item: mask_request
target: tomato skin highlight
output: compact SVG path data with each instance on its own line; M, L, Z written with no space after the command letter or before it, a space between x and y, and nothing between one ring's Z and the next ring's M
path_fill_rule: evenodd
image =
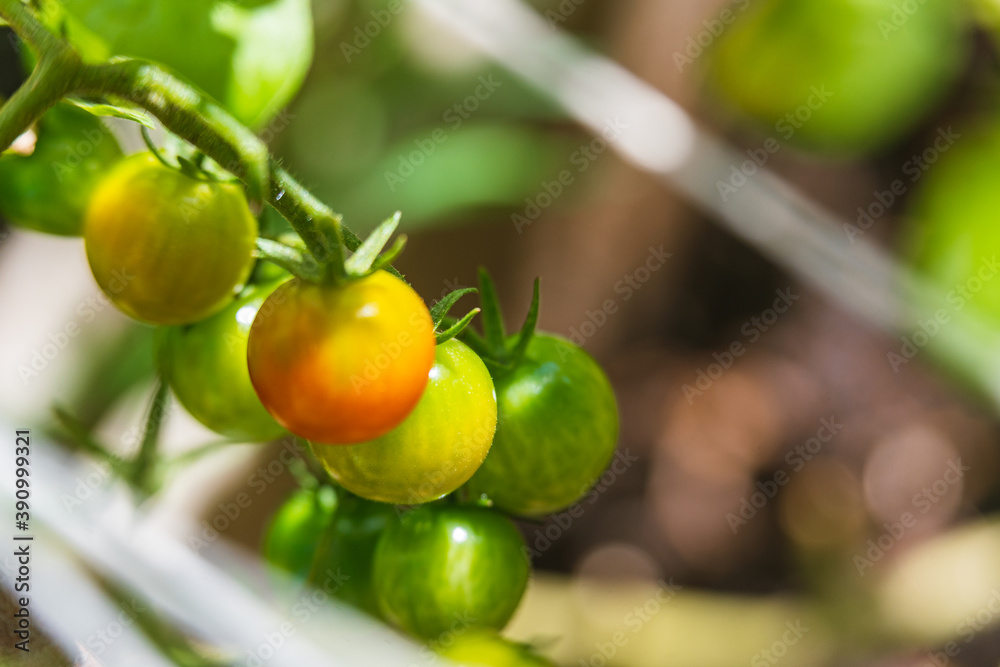
M429 311L420 297L405 282L384 271L380 271L342 287L307 283L296 278L284 284L268 298L254 322L249 337L248 358L251 381L263 404L278 422L297 435L316 443L341 445L364 442L382 436L400 424L415 407L425 389L435 353L435 339Z
M324 532L333 518L338 505L337 498L329 487L322 490L302 489L293 494L279 509L272 519L266 533L263 548L265 559L272 565L303 581L308 577L317 550Z
M437 499L455 490L469 479L485 458L493 441L497 418L495 393L492 380L486 366L468 346L454 339L437 347L426 390L417 406L401 424L384 436L368 442L347 446L313 445L313 452L332 477L351 492L368 499L385 503L420 504Z
M595 483L614 455L619 425L617 406L611 385L600 366L584 350L561 338L539 333L534 336L521 363L511 371L494 378L497 394L499 422L491 451L468 485L472 493L486 495L500 508L518 516L539 517L562 510L582 498Z
M235 300L215 315L189 326L164 328L161 335L160 354L160 367L176 398L193 417L208 428L229 438L253 442L272 441L286 433L261 404L252 386L247 365L247 342L252 321L267 297L278 285L250 286Z
M433 639L453 630L459 621L466 626L500 629L511 619L526 589L530 570L524 542L517 528L502 515L482 507L436 504L420 506L386 529L376 548L373 575L373 586L383 615L408 633L424 639Z
M128 157L101 182L88 208L84 230L87 258L98 285L122 311L138 320L161 325L189 324L210 316L232 302L235 289L245 281L253 266L253 253L258 227L241 189L234 185L196 180L159 163L150 153Z
M115 139L96 117L67 103L60 103L43 115L38 124L35 151L29 156L6 154L0 156L0 213L19 227L57 235L76 236L81 234L86 210L93 192L107 172L124 157Z

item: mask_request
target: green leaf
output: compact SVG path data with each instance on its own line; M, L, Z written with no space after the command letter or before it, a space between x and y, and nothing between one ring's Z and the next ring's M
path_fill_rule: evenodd
M489 274L485 268L480 267L478 274L479 289L483 315L483 327L486 343L492 358L497 361L504 362L507 358L506 337L503 317L495 287Z
M432 307L430 311L435 330L436 330L453 307L461 298L469 294L477 292L476 288L464 288L453 291L442 298Z
M66 101L98 117L114 117L129 120L151 129L156 127L151 116L145 110L119 105L113 105L75 98L66 98Z
M309 0L278 0L237 3L226 0L60 0L69 21L69 36L75 45L86 36L81 27L105 44L106 54L138 57L161 63L193 83L223 105L243 123L255 129L265 126L291 101L303 82L313 56L313 24ZM279 116L267 127L272 135L287 127L288 117Z
M348 275L360 277L369 273L373 264L398 226L402 213L397 211L394 215L383 222L374 230L351 257L344 264Z
M540 279L536 278L533 289L533 296L527 317L518 335L517 343L511 352L509 359L510 365L516 365L523 357L534 335L536 328L538 319L540 298Z
M445 342L454 338L460 334L466 329L473 319L482 310L479 308L475 308L459 320L444 330L436 333L436 344L440 345Z

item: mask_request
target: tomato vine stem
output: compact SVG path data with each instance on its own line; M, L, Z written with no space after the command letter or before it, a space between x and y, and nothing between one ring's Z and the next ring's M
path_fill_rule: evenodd
M157 64L139 59L118 57L103 63L83 63L73 47L46 27L21 0L0 0L0 16L39 56L36 68L27 81L0 109L0 151L5 150L49 108L68 95L111 97L139 107L158 119L166 129L185 140L245 183L250 201L265 201L287 219L318 263L330 266L335 273L343 271L346 251L356 251L363 241L342 223L342 218L297 181L271 156L265 143L219 104L193 86L179 79ZM398 276L398 272L387 264L386 269Z

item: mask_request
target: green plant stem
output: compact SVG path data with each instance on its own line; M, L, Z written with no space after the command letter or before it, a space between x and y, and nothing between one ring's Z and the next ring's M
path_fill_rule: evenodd
M157 379L156 388L151 401L138 452L132 464L128 480L134 488L146 493L152 493L154 482L153 478L158 464L158 450L159 438L168 398L168 386L162 377Z
M115 97L140 107L155 117L170 131L187 141L247 184L249 198L267 202L289 221L318 263L343 266L344 248L354 252L361 244L359 237L342 225L341 218L292 177L269 155L266 145L219 104L154 63L130 58L116 58L103 64L81 64L79 57L70 45L47 30L20 0L0 0L0 16L40 55L39 66L26 83L0 110L0 150L5 149L50 107L63 97L70 94Z

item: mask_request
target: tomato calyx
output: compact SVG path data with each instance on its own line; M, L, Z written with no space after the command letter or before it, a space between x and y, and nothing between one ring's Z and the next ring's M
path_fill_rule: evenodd
M459 319L449 317L448 313L461 298L469 294L479 292L474 288L462 288L451 292L438 301L430 310L437 344L438 346L460 335L468 326L474 317L482 311L479 307L475 308Z
M512 370L521 362L534 335L537 327L540 299L540 280L536 278L533 287L533 295L527 316L519 332L513 337L508 337L494 282L485 268L480 268L478 274L479 290L482 309L483 336L470 329L466 329L459 338L477 352L495 376L504 374Z
M330 231L332 238L327 239L327 246L334 249L317 258L317 253L311 252L299 236L291 234L284 234L275 239L261 238L257 240L255 255L260 259L274 264L303 280L314 283L341 286L367 277L382 269L398 277L403 278L391 265L403 250L408 237L400 235L386 251L385 247L400 223L401 213L397 211L394 215L382 222L361 244L354 253L345 259L342 253L346 247L341 225L334 225Z

